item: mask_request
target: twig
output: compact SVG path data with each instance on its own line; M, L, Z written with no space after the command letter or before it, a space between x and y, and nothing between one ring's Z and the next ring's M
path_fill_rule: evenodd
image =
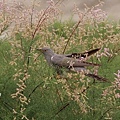
M79 21L75 27L74 29L73 27L73 30L70 35L68 39L64 48L63 53L64 54L68 44L71 38L75 31L78 27L79 25L82 21L83 20L79 20Z
M68 44L71 38L75 31L78 27L79 25L82 21L86 14L86 12L87 12L91 9L88 9L83 15L83 17L81 18L73 29L66 43L64 48L63 53L64 54Z
M68 103L66 104L60 108L61 109L57 111L53 117L50 118L52 119L62 111L68 106L69 106L70 103Z
M46 15L46 11L49 9L50 6L49 6L44 11L40 19L39 19L38 23L32 35L32 40L35 37L37 30L38 30L41 24L40 23L42 23L46 19L44 18L43 20L42 19ZM57 1L57 2L54 4L57 5L59 3L60 0ZM41 21L42 21L42 22Z
M35 1L37 0L34 0L32 6L32 10L31 8L32 12L31 10L31 16L30 20L31 28L32 28L33 17L33 13L35 5Z
M114 108L110 108L104 112L103 115L97 120L101 120L104 116L104 115L110 111L110 110Z
M95 81L93 81L92 84L87 86L86 89L85 89L81 92L82 94L87 90L93 85L94 85Z
M39 28L40 30L40 27L45 20L47 18L43 18L46 14L46 12L49 8L51 6L48 6L44 11L38 22L36 27L33 33L32 32L32 36L30 46L28 52L28 54L29 56L30 51L31 53L32 45L33 41L38 30ZM27 70L29 65L30 59L30 57L28 56L27 59ZM58 0L55 4L55 5L59 3L60 0Z
M9 63L8 59L5 57L7 57L2 50L1 53L5 62L8 63Z
M6 102L2 101L5 107L6 107L11 113L14 108Z
M98 120L101 120L105 115L107 113L111 110L114 109L120 109L120 106L116 107L111 108L113 107L111 107L105 111L102 115Z
M56 91L61 102L62 103L63 103L61 97L61 96L57 87L56 86Z
M3 12L2 10L3 14L3 18L5 21L6 17L5 15L6 13L6 2L7 1L3 0Z
M28 98L28 100L31 96L36 90L44 81L42 82L35 87L29 95Z
M81 92L82 94L91 87L89 86L87 86L86 89L85 89Z
M34 60L34 62L38 59L41 54L39 54Z

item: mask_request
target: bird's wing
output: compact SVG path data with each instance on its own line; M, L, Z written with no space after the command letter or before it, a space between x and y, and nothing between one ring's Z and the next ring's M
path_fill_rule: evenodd
M99 64L90 63L88 62L82 61L78 59L66 57L63 55L55 55L51 57L51 60L54 65L58 65L58 66L70 68L71 67L78 67L91 66L99 66Z
M85 58L95 53L101 49L99 48L97 48L83 53L75 53L64 55L67 57L69 57L72 58L70 57L80 59L81 57Z

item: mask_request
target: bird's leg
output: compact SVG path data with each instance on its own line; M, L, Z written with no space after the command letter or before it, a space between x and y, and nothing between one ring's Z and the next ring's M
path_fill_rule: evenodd
M55 78L60 79L58 78L63 78L63 72L61 67L56 65L55 68L55 74L56 72Z
M59 66L55 66L55 69L58 75L62 75L63 73L62 68Z

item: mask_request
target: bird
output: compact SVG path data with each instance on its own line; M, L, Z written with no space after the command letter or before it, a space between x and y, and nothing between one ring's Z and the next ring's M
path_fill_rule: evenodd
M105 81L103 82L109 81L106 78L102 77L99 76L91 73L87 73L86 70L87 72L86 67L89 66L100 66L100 64L92 63L86 61L86 59L87 57L92 55L101 49L99 48L97 48L83 53L79 53L63 54L56 54L51 48L47 47L42 47L44 48L37 48L37 50L42 52L49 66L54 66L56 69L58 74L61 74L61 72L59 72L60 68L62 68L62 67L71 70L69 71L80 72L84 72L85 75L89 77L91 77L100 81Z

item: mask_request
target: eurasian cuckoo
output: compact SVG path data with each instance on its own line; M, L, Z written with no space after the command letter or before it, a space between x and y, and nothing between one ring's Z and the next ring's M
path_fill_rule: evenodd
M51 67L51 65L55 67L55 68L59 68L63 67L68 69L72 71L78 72L82 72L83 71L85 75L91 77L100 81L107 81L107 79L91 73L87 73L86 70L87 72L86 67L89 66L101 66L98 64L87 62L86 63L86 58L91 55L97 52L100 48L94 49L87 52L81 53L64 54L58 54L54 53L54 51L48 47L44 47L42 48L38 49L40 48L36 49L40 51L43 53L46 60Z

